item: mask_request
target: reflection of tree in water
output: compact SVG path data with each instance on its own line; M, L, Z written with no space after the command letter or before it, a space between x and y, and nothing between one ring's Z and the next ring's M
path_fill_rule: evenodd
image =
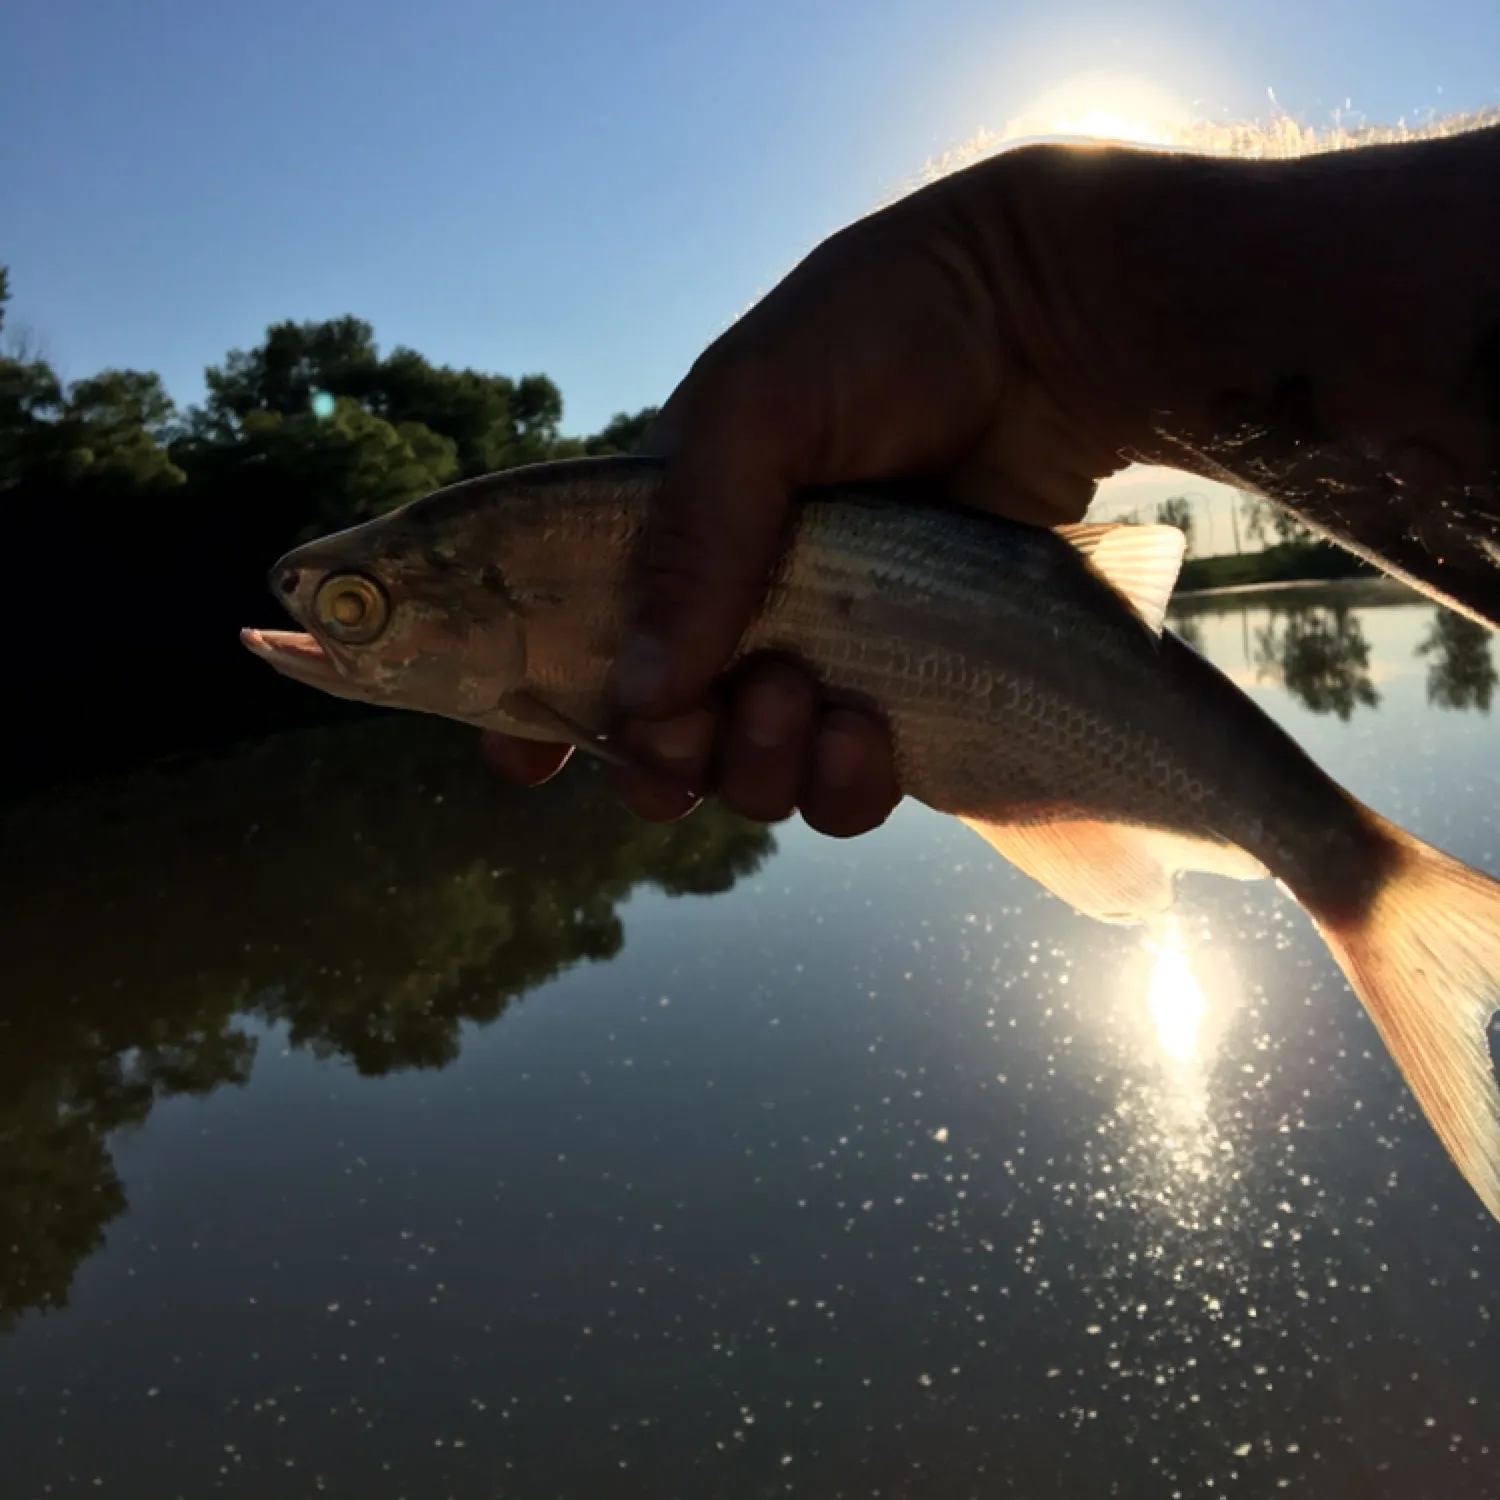
M64 1306L73 1274L126 1204L106 1146L109 1132L144 1122L156 1100L248 1081L256 1042L234 1023L238 1014L287 1025L293 1045L348 1059L363 1074L445 1065L457 1056L462 1023L494 1021L511 1001L581 961L611 958L624 942L616 905L642 883L673 894L722 892L775 849L770 833L711 806L675 826L642 823L623 810L586 766L527 794L508 790L480 764L472 736L433 721L396 717L269 741L239 755L54 798L0 815L0 896L8 928L0 974L0 1331L26 1309Z
M1204 653L1202 622L1195 617L1186 615L1174 616L1170 623L1170 630L1200 655Z
M1427 699L1443 710L1476 708L1485 713L1489 712L1498 677L1491 653L1491 632L1485 627L1445 609L1437 609L1428 634L1415 650L1418 656L1430 656L1427 678Z
M1377 707L1380 698L1369 673L1369 645L1357 616L1345 604L1273 610L1270 622L1255 632L1254 657L1259 676L1281 681L1288 691L1314 712L1334 714L1347 721L1357 706Z
M254 1052L253 1040L227 1026L227 1017L191 1005L175 1016L148 1017L112 1006L123 994L104 988L88 999L61 985L50 994L28 994L7 976L0 1022L0 1288L0 1334L27 1308L64 1306L75 1268L102 1244L104 1226L126 1207L124 1194L104 1145L108 1133L142 1123L159 1097L207 1093L224 1084L246 1082ZM67 968L66 950L58 950L57 969Z

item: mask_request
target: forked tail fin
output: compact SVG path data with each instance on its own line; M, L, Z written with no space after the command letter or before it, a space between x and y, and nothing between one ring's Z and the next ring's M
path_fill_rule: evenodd
M1500 1220L1500 1094L1488 1045L1487 1026L1500 1003L1500 883L1472 869L1366 810L1366 817L1393 846L1391 875L1359 922L1319 923L1325 938L1449 1154L1492 1215Z

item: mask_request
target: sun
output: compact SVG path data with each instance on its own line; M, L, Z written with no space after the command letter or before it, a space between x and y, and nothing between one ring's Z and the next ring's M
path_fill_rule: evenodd
M997 132L988 128L926 162L921 177L930 181L962 170L1001 150L1025 141L1054 140L1113 142L1170 149L1217 151L1234 148L1234 140L1219 140L1224 130L1194 117L1192 109L1166 87L1139 76L1102 72L1078 73L1037 94Z
M1194 132L1189 110L1164 88L1148 80L1126 75L1093 73L1074 76L1029 102L1001 133L1004 141L1041 137L1074 137L1145 145L1170 146L1185 144Z
M1109 141L1155 145L1173 145L1174 137L1160 125L1100 107L1092 107L1075 116L1060 118L1054 121L1048 133L1054 135L1079 136Z

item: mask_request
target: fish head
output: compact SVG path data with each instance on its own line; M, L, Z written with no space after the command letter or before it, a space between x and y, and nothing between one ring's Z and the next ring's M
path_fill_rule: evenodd
M416 520L399 511L288 551L270 571L268 585L301 630L245 630L240 637L247 647L287 677L333 695L386 707L426 712L481 725L494 724L497 704L523 681L527 665L523 622L498 567L487 558L449 546Z

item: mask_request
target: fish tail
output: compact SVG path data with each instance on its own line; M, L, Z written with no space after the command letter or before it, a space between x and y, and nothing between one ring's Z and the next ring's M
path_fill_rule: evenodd
M1312 911L1331 949L1448 1153L1491 1214L1500 1220L1500 1093L1488 1045L1487 1026L1500 1004L1500 883L1452 858L1367 809L1362 809L1383 853L1382 879L1360 913L1338 919Z

